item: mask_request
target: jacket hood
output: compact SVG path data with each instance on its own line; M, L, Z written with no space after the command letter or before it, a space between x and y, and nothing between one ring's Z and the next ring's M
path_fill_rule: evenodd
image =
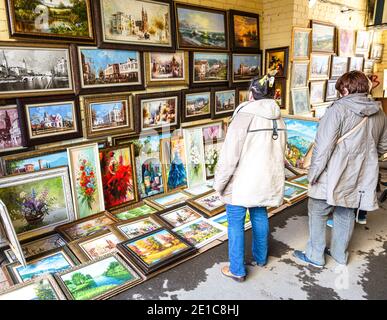
M241 104L236 110L234 114L234 115L238 112L248 113L256 115L271 120L278 119L282 116L281 115L280 109L275 100L271 99L263 99L261 100L251 101Z
M364 93L360 94L356 93L355 94L351 94L347 96L343 97L338 100L339 102L344 104L346 108L358 115L363 117L372 115L378 112L380 108L380 107L379 103L375 101L366 94Z

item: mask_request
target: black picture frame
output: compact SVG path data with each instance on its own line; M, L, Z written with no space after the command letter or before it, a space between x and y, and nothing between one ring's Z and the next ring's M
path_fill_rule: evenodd
M212 98L213 104L212 102L211 113L211 119L216 119L225 118L233 115L234 112L237 107L237 92L236 88L231 87L222 87L218 88L212 88L211 92ZM217 113L216 110L216 103L217 105L216 94L217 92L221 92L223 91L234 91L234 107L232 110L222 113Z
M241 91L246 91L247 95L249 94L249 86L247 83L246 86L242 87L243 86L236 87L236 95L237 103L238 107L241 103L248 101L248 95L245 101L244 99L243 102L240 98Z
M269 60L268 58L271 53L279 52L283 52L284 54L284 61L283 74L278 75L278 73L274 76L277 78L283 78L287 79L288 74L289 56L289 46L285 47L270 48L265 50L265 73L268 74L269 70Z
M246 53L250 52L254 53L258 51L260 51L260 35L259 18L259 14L256 14L248 12L235 10L229 10L230 36L230 46L232 51L235 52L242 52L240 53L246 52ZM241 16L257 19L257 46L253 46L247 47L243 46L239 46L236 44L235 33L235 29L234 16L238 16L236 15Z
M257 51L259 52L249 53L239 53L239 52L231 54L231 74L229 87L236 86L236 87L243 86L248 86L251 80L256 77L261 77L263 74L263 55L262 51ZM253 56L255 55L260 56L259 60L259 68L258 73L252 75L240 80L236 80L235 77L234 68L234 64L235 56Z
M279 82L281 85L281 104L278 104L278 102L276 101L279 106L282 109L286 109L286 102L287 92L286 79L284 78L276 78L274 84L274 100L276 100L276 86Z
M198 88L194 89L190 89L182 90L181 95L182 95L181 112L181 122L188 122L205 119L210 119L211 115L211 111L213 103L212 97L211 90L210 88ZM186 113L186 101L187 95L193 94L197 94L198 93L208 93L210 101L208 102L210 103L209 108L209 112L204 114L189 116Z

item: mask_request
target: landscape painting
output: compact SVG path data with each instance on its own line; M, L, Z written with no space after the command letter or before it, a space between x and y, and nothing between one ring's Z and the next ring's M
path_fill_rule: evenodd
M142 85L142 68L140 58L140 53L137 51L100 49L91 47L78 47L79 53L79 60L81 76L81 84L82 88L94 88L118 86L138 85Z
M204 153L203 134L201 128L195 128L191 129L184 129L183 132L185 148L185 151L187 159L187 184L189 188L202 184L206 182L205 160Z
M347 72L348 68L348 58L346 57L342 57L334 56L332 57L331 70L331 77L332 79L336 79L338 78Z
M295 61L294 63L293 61L292 73L291 84L291 88L304 87L308 86L308 80L309 62L307 61Z
M228 48L227 20L225 11L209 9L201 7L190 6L181 4L176 4L177 24L177 32L179 48L187 48L214 49L214 50L219 49L227 50Z
M316 104L324 102L326 87L326 82L324 81L312 81L314 82L310 82L310 104Z
M120 220L129 220L146 215L151 214L157 213L157 209L156 209L152 207L147 204L142 204L140 205L135 207L131 209L115 214L115 217Z
M162 227L161 226L161 225L152 218L151 217L147 217L142 219L131 222L126 223L117 225L116 228L129 240L149 233Z
M116 245L123 240L118 239L116 235L112 233L107 233L102 235L79 243L79 246L88 257L90 259L96 259L105 255L112 253L116 251Z
M262 55L260 54L232 54L232 64L233 82L248 82L254 77L261 75Z
M232 33L233 49L259 49L259 16L257 15L244 13L230 10L230 16L232 28Z
M90 0L8 0L8 16L10 23L10 31L13 36L29 36L49 38L62 38L76 40L93 41L93 30L90 3Z
M310 112L309 87L304 87L306 88L294 88L291 90L292 102L293 114L296 115L308 115Z
M311 29L307 28L303 28L295 27L292 34L293 39L292 44L292 57L294 60L305 59L305 60L309 59L310 45L310 39Z
M27 47L12 47L0 46L1 71L0 72L0 97L18 97L30 94L51 95L55 93L73 92L72 73L68 48L49 48Z
M141 101L141 121L140 125L141 131L146 130L166 128L170 128L178 124L179 111L179 96L175 96L171 94L172 96L147 99L143 99L139 98L139 101Z
M284 198L285 201L290 202L295 199L302 196L302 195L306 195L308 191L308 189L297 185L295 184L290 183L286 181L285 183Z
M331 54L320 54L312 53L310 63L309 80L322 80L329 79L330 71Z
M8 106L0 106L0 152L4 152L9 151L20 149L23 147L23 140L22 129L20 125L20 120L18 110L16 105L10 105Z
M213 117L220 116L224 117L226 113L226 115L228 115L232 114L236 107L235 94L235 89L233 90L215 91L214 106L214 112Z
M192 61L193 68L192 72L193 76L193 84L220 82L228 81L229 77L229 55L226 53L206 53L194 52L192 55L193 63Z
M312 20L311 24L312 28L312 52L320 52L335 53L335 26L330 24L317 22Z
M211 110L210 106L211 104L211 92L200 92L196 93L186 93L185 95L183 121L192 121L200 117L204 117L210 114Z
M138 274L134 271L115 255L111 255L86 265L82 265L68 272L60 274L57 277L62 285L73 300L89 300L102 299L111 292L132 284L139 282L141 279Z
M160 217L163 219L175 228L193 221L203 217L199 214L199 213L190 207L185 205L183 207L176 209L160 214Z
M177 51L173 53L162 53L150 52L147 57L148 59L147 64L149 65L147 79L149 84L153 84L160 83L160 85L167 83L183 83L187 81L186 75L187 75L186 55L183 51Z
M184 193L180 192L172 192L174 193L167 194L157 197L154 198L149 201L151 201L156 205L164 209L172 207L185 202L186 200L190 198L190 196Z

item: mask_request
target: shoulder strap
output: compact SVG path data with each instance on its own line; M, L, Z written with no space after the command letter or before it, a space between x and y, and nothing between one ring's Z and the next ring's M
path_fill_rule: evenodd
M358 124L352 129L341 137L338 140L336 144L338 144L342 142L345 139L354 133L363 126L366 122L368 118L369 117L365 116L362 121Z

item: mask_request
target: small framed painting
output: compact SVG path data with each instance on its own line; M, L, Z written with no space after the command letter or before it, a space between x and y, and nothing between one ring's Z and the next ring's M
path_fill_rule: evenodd
M309 89L310 88L307 87L303 88L294 88L291 90L292 102L293 114L296 115L308 115L310 112L309 90Z
M189 56L188 52L181 51L177 51L173 53L163 52L151 52L145 53L146 79L146 85L150 87L153 86L184 85L188 85L189 81Z
M17 101L25 128L27 145L36 145L59 141L67 140L82 137L82 132L80 110L79 100L74 96L60 96L53 98L49 97L31 98L18 99Z
M210 218L209 220L217 224L219 224L226 228L228 227L227 213L225 212L220 214L219 214L214 217ZM248 209L246 213L245 224L244 229L247 230L251 228L251 226L250 213Z
M363 71L364 57L365 56L357 56L355 57L350 57L349 60L349 67L348 71L355 71L353 70L359 71Z
M275 75L276 78L287 78L288 60L289 47L283 47L279 48L265 49L266 73L269 74L269 73Z
M213 190L212 187L211 187L206 183L201 185L200 185L190 188L188 188L184 189L184 192L189 194L193 197L201 195Z
M216 215L224 211L225 211L225 205L223 201L221 199L218 193L214 191L211 191L206 194L195 197L187 201L191 206L197 209L202 212L207 216L211 217Z
M259 15L254 13L238 11L234 10L229 10L230 26L230 42L233 52L256 52L260 47L259 20Z
M366 75L369 75L373 73L375 61L371 59L365 59L364 62L364 66L363 70Z
M174 228L179 227L188 223L195 220L202 218L202 214L201 216L200 213L189 206L185 205L182 206L174 209L169 209L159 212L158 215L163 221L167 222L167 224Z
M286 181L285 183L284 200L287 202L291 203L301 198L302 197L307 195L308 189L307 187L303 187L297 184L296 184Z
M189 198L190 200L191 196L183 191L178 190L171 192L155 196L151 198L145 199L145 203L149 203L151 205L156 206L162 210L163 210L185 203Z
M207 124L199 125L202 130L203 135L203 139L205 143L210 142L216 142L217 140L224 139L225 136L224 125L223 121L215 121Z
M333 101L339 98L339 93L336 89L336 84L337 80L328 80L327 82L325 98L325 101Z
M338 29L338 54L339 56L348 57L354 56L355 52L355 44L356 32L355 30L343 29Z
M329 23L312 20L311 22L312 34L312 52L318 52L335 53L336 33L336 29L335 25Z
M348 68L348 62L349 62L347 57L332 56L331 73L331 79L337 79L341 76L347 72Z
M325 114L327 110L332 104L334 102L326 102L324 103L323 103L312 105L312 109L313 115L315 118L321 119Z
M128 221L123 221L110 226L110 229L120 234L123 239L120 242L131 239L148 234L163 227L162 223L155 216L151 216L147 215L148 216L144 216Z
M309 61L294 61L292 65L291 87L292 88L302 87L306 87L308 85L309 65Z
M284 79L278 78L280 79L276 79L274 83L274 99L278 105L281 109L286 109L286 97L287 93L286 88L286 79Z
M212 88L213 102L214 100L213 106L211 110L211 118L214 119L222 118L232 116L236 108L236 90L227 88Z
M310 84L310 104L314 104L323 103L324 101L326 89L326 81L311 81Z
M0 106L0 118L3 122L2 128L2 132L0 136L0 153L2 154L23 149L23 147L26 143L24 127L21 122L22 116L19 115L19 110L16 104L10 104L8 105Z
M311 28L307 28L293 27L292 36L292 60L307 60L309 59L310 49Z
M302 176L297 176L290 179L289 182L293 183L291 184L296 184L301 186L304 187L308 187L309 185L308 176L306 175L300 175Z
M121 210L117 212L112 212L112 213L115 217L117 219L121 221L130 220L147 215L150 215L155 213L159 211L159 209L146 203L142 201L140 202L135 204L127 207L126 206L124 210Z
M232 68L232 75L231 84L237 84L239 83L244 85L250 81L254 78L262 75L262 53L261 51L258 53L252 54L232 53L232 63L231 61Z
M110 94L108 95L102 95L84 96L83 98L85 114L86 114L86 134L88 138L93 138L122 133L124 131L128 133L135 133L135 127L133 113L132 95L118 95Z
M373 36L373 31L359 30L358 29L356 36L356 46L355 53L357 54L361 54L366 58L368 58L369 51Z
M237 106L241 105L240 104L249 100L249 90L247 89L242 88L238 88L236 89L237 95Z
M210 118L211 115L212 97L211 91L208 91L204 89L192 89L190 90L182 90L182 122L189 122L204 119Z
M190 52L190 86L194 87L214 85L224 84L229 81L229 53L202 52Z
M136 112L137 116L137 123L138 133L143 133L147 131L170 131L180 126L180 91L169 91L161 93L153 93L136 95L136 103L138 112Z
M373 43L372 46L370 57L370 59L372 59L377 63L383 62L382 61L384 49L384 44L382 43Z
M331 56L330 54L318 53L311 53L310 67L309 72L309 80L324 80L329 79L330 74Z
M205 157L206 173L206 179L210 179L214 178L221 152L223 146L224 140L218 140L215 142L206 142L204 146Z

